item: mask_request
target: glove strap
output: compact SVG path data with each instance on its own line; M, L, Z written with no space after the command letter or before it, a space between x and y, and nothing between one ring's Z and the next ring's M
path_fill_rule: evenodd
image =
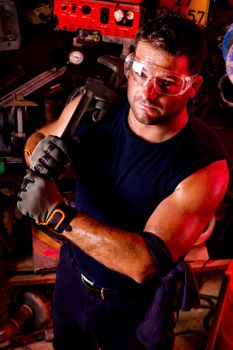
M56 233L61 234L64 230L67 231L71 231L72 229L70 223L77 213L77 210L67 205L64 202L54 209L46 221L47 222L37 222L37 224L41 225L45 225L50 229Z

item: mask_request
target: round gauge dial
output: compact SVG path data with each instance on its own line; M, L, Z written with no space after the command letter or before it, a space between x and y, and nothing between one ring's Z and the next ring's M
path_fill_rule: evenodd
M84 54L80 51L73 51L71 52L70 53L68 58L69 62L70 63L76 65L78 65L82 63L84 59Z

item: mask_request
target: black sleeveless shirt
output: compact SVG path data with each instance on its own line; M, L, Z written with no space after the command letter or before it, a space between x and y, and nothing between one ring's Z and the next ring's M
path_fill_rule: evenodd
M77 183L76 208L105 224L131 231L142 231L148 219L160 202L172 193L180 182L196 171L215 161L226 158L222 144L214 132L195 116L190 116L187 124L180 132L170 139L159 143L151 143L144 140L133 133L128 126L127 119L129 107L127 100L123 98L112 106L107 116L100 123L94 123L89 117L83 118L76 133L80 141L77 157ZM119 284L132 282L130 278L126 277L107 268L82 252L78 247L70 243L75 260L81 271L91 279L103 286L112 288Z

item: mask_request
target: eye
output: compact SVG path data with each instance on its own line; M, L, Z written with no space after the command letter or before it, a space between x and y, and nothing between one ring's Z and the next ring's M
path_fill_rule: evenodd
M143 68L140 72L138 71L134 71L137 76L143 79L147 79L148 77L148 76L144 70Z
M175 86L176 84L173 80L162 78L158 78L158 83L160 87L164 87L164 88L166 87L167 88Z
M166 78L162 78L158 77L156 81L157 86L158 86L161 91L161 92L165 93L169 93L173 94L176 93L176 92L179 87L179 82L170 77Z

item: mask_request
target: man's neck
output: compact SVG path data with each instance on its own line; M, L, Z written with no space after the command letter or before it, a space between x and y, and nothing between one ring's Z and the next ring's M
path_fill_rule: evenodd
M168 124L152 125L148 125L141 123L134 117L132 113L133 113L130 108L128 116L128 123L130 128L136 135L149 142L153 143L157 143L165 141L173 137L180 131L184 128L187 123L188 119L188 114L186 110L185 110L176 118Z

